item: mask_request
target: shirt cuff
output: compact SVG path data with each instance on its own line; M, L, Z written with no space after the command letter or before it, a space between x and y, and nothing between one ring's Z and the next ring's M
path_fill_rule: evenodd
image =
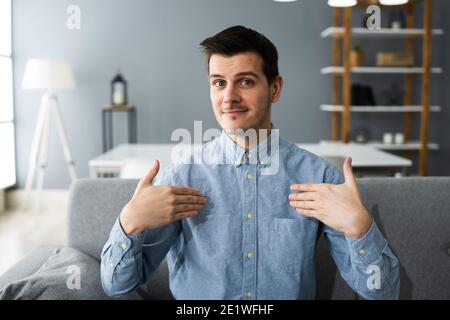
M114 259L119 262L126 253L133 255L137 253L142 249L142 245L145 237L145 233L143 232L137 235L127 235L124 231L120 223L119 217L117 219L111 231L110 236L110 241L112 246L116 248L116 250L113 250L115 256Z
M350 249L351 257L352 262L367 265L371 264L378 260L382 253L384 248L387 244L387 242L381 233L374 220L369 230L361 239L355 239L345 236Z

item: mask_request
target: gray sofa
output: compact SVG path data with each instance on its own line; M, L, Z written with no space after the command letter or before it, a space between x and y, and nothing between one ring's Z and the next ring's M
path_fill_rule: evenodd
M401 263L401 299L450 299L450 178L367 178L358 180L365 203ZM71 186L70 195L67 245L95 259L95 264L90 266L86 272L98 276L92 286L101 286L98 281L100 253L111 228L121 209L130 198L138 180L112 179L80 179ZM316 261L317 299L354 299L358 298L341 279L331 258L322 237L318 245ZM55 252L55 247L44 246L36 249L16 265L0 277L0 289L11 283L30 276L42 267L51 254ZM124 299L172 299L168 284L167 266L165 260L147 285L124 297ZM102 294L89 298L106 298ZM72 298L64 293L63 298Z

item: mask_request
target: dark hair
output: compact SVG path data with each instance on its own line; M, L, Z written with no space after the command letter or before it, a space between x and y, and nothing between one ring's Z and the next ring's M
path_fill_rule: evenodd
M233 26L222 31L217 34L202 41L200 44L205 55L206 59L206 66L209 73L209 63L210 59L213 54L220 54L230 56L241 53L250 52L254 52L261 56L263 63L263 71L270 85L279 74L278 65L278 53L274 44L262 34L254 30L241 26Z

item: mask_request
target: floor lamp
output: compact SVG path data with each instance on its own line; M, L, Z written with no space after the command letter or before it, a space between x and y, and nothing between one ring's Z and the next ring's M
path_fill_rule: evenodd
M37 170L36 193L34 212L34 224L36 224L38 215L40 208L41 193L43 186L44 175L47 163L48 138L50 119L52 113L62 145L65 159L67 163L70 176L72 181L76 180L76 176L74 164L69 147L66 133L59 108L58 100L55 91L60 90L67 90L75 87L75 83L72 70L70 64L64 61L60 61L39 59L29 59L27 63L22 84L22 88L28 90L44 90L41 100L40 108L31 148L28 171L25 188L24 196L22 202L24 208L28 202L30 195L35 174Z

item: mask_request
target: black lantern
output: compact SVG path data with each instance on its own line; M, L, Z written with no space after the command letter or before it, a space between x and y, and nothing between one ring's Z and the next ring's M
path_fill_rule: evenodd
M126 105L127 103L127 82L121 74L119 70L116 76L112 79L111 84L111 101L112 105Z

